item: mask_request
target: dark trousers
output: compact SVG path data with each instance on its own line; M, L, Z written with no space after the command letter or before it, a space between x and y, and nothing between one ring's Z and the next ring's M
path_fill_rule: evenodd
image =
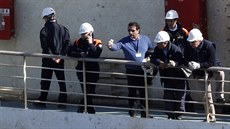
M186 88L186 81L184 80L167 79L166 79L164 79L163 84L164 82L164 87L167 88L178 89L182 91L178 91L167 89L164 90L164 99L171 100L176 100L180 102L175 102L165 101L165 110L170 111L179 111L184 112L185 110L185 104ZM182 113L165 113L169 116L167 117L173 118L178 117L182 115Z
M136 97L145 98L145 90L144 85L145 87L144 78L144 72L142 71L137 71L129 69L127 69L126 72L128 74L142 75L142 77L137 76L127 75L127 79L128 83L129 86L140 86L138 87L142 86L144 88L133 88L129 87L128 89L128 96L131 97ZM137 105L137 100L133 99L129 99L128 102L129 100L129 108L135 108ZM145 109L145 100L140 100L140 105L141 109ZM130 110L129 113L131 115L136 112L134 110ZM142 111L141 114L143 116L145 116L145 111ZM139 92L139 97L138 94L138 90Z
M87 105L93 105L93 99L95 97L87 94L95 94L96 86L95 84L86 84L86 88L87 100ZM87 73L86 71L86 82L89 83L96 83L99 79L99 74L97 73ZM95 111L95 108L90 106L91 107L87 107L87 112L89 113L93 113L94 115ZM80 72L77 73L78 79L81 81L79 82L83 82L83 74ZM84 111L84 107L82 106L79 107L79 112L83 112ZM81 99L80 103L83 105L84 103L84 99L85 98ZM84 87L82 83L81 86L83 92L84 94Z
M58 82L60 91L62 92L64 92L59 94L59 102L64 103L68 102L67 101L66 86L65 82L61 82L61 81L65 81L65 77L63 69L64 69L64 60L60 60L62 61L60 63L56 63L51 59L43 59L42 62L42 67L45 67L46 69L42 69L41 72L41 78L44 79L51 79L52 77L53 72L54 72L56 76L59 81ZM49 80L41 80L41 90L45 90L46 91L41 91L41 96L40 94L39 100L43 101L47 101L48 91L50 87L51 81ZM48 68L55 68L60 69L62 70L57 70L47 69Z

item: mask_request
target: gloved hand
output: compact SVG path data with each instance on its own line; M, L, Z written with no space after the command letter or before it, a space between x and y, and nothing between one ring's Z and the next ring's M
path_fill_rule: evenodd
M111 48L113 44L114 40L112 39L110 39L107 45L109 49L110 48Z
M84 57L82 58L87 57L88 52L80 52L81 57Z
M169 60L169 61L168 65L167 63L168 67L175 67L176 66L176 62L172 60Z
M141 61L144 63L150 62L150 58L148 57L144 59Z
M201 68L200 67L200 63L194 62L195 61L190 61L188 64L189 69L193 70Z

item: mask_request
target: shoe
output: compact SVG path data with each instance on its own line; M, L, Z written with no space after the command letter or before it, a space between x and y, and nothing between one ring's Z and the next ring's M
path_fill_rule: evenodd
M169 117L168 118L169 120L173 120L175 118Z
M66 109L67 106L62 104L60 104L59 103L58 108L62 109Z
M79 113L83 113L84 112L84 108L83 107L79 107L77 111Z
M95 114L96 112L95 108L93 107L88 107L87 110L88 113L91 114Z
M175 114L171 113L166 113L168 117L169 120L175 119L176 118Z
M95 114L96 113L95 110L91 111L90 109L88 112L90 114Z
M146 118L146 112L145 111L141 111L141 118Z
M174 118L177 120L182 120L182 117L180 116Z
M225 102L225 98L218 98L217 100L216 98L216 103L219 103L224 104Z
M134 114L130 114L130 117L136 117L136 116L135 112Z
M136 117L136 112L132 110L130 110L129 113L130 117Z
M215 123L216 122L216 118L212 118L214 119L210 119L209 122L211 123ZM203 122L207 122L206 118L205 120L204 118Z
M36 103L38 102L32 104L36 107L42 108L46 108L46 104L44 103Z
M216 122L216 117L215 116L211 116L210 114L209 118L208 118L210 123L212 123ZM204 122L207 122L207 119L205 119Z

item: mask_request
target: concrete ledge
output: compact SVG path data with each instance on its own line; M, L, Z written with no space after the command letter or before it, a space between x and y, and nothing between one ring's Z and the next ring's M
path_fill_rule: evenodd
M0 119L0 128L3 129L61 129L154 129L152 128L161 129L230 129L230 124L212 123L197 122L189 121L181 121L162 119L132 118L124 116L108 115L101 115L95 114L97 115L87 114L81 114L73 112L64 112L60 110L43 110L11 108L5 107L0 107L1 116Z

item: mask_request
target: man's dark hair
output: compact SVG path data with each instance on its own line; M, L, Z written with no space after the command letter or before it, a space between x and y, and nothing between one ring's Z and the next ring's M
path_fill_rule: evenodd
M128 25L128 27L132 26L136 26L136 29L139 30L140 30L140 25L136 22L130 22Z

